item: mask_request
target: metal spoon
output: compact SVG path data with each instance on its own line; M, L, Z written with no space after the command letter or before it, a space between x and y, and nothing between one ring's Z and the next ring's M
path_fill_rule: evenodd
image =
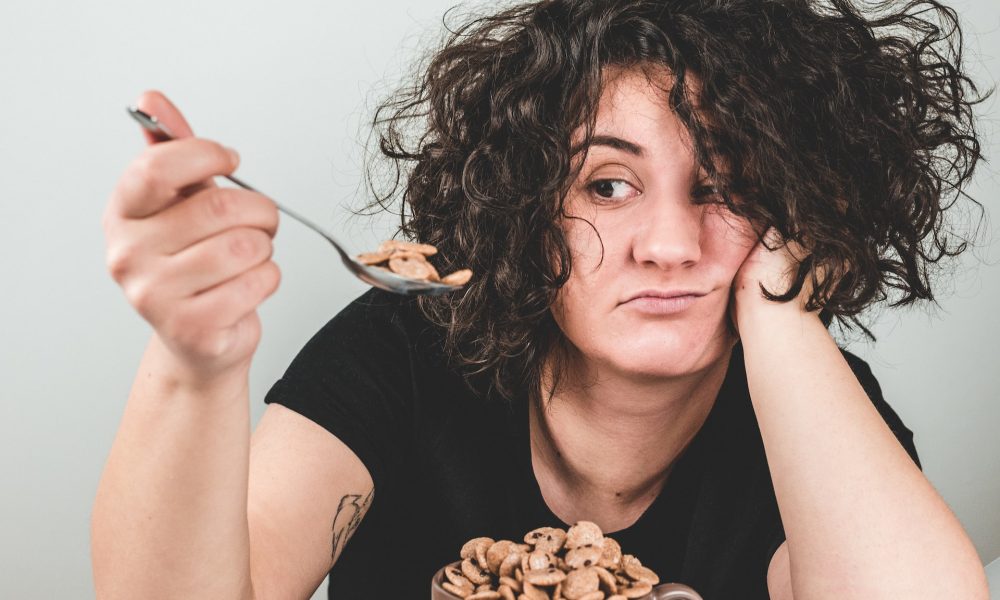
M275 201L277 209L310 228L328 241L337 251L343 263L349 271L363 281L377 288L404 295L441 295L458 289L462 286L409 279L396 274L363 264L354 259L333 237L315 224ZM127 107L128 113L147 130L151 132L158 142L176 139L155 117L135 107ZM226 175L225 178L243 188L260 193L256 189L232 176Z

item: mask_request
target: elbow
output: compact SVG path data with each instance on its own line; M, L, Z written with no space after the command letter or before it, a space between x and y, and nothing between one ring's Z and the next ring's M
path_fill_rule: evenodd
M970 584L971 588L968 595L962 594L954 597L967 597L976 600L990 600L990 594L988 580L984 567L977 563L973 570L974 574L973 580Z
M970 557L966 557L962 560L942 564L937 567L937 577L931 577L924 575L928 590L934 590L927 596L933 598L959 598L973 600L990 600L990 593L985 569L980 562L977 553ZM943 566L949 564L948 568Z

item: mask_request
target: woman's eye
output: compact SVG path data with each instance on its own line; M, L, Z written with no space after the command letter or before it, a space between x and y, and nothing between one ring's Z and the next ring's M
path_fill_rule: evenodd
M622 179L602 179L593 181L587 185L587 189L594 195L603 201L612 200L623 200L638 194L626 195L629 187L634 190L635 188Z

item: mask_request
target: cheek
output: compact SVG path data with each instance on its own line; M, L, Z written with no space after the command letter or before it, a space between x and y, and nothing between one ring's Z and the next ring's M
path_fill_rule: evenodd
M737 245L734 244L724 249L719 261L722 270L724 271L726 280L732 280L736 275L752 252L754 246L749 244Z
M551 309L554 319L564 331L577 328L577 322L586 322L589 317L586 313L588 309L588 303L582 300L588 296L586 282L580 280L578 264L574 263L570 278L560 289Z
M606 232L601 229L602 224L598 223L597 214L582 214L576 216L565 224L563 229L568 247L575 267L578 264L584 265L595 264L600 261L602 248L602 238L607 245Z
M711 252L730 275L735 274L756 245L756 233L748 220L742 219L723 209L706 215L706 222L707 232L712 245Z
M600 211L592 207L573 213L573 218L565 221L563 227L571 258L573 268L568 285L574 286L582 296L585 289L593 293L604 293L613 282L622 275L621 270L610 266L628 264L637 222L641 215L625 206L622 210Z
M564 332L577 328L575 321L584 321L588 303L581 299L588 297L588 291L592 286L593 273L601 258L601 244L594 230L585 220L594 223L595 215L589 214L580 214L576 207L569 207L568 214L573 217L564 219L561 224L570 259L570 275L565 284L561 287L551 308L554 319ZM552 259L556 265L559 259L554 251Z
M601 354L602 339L607 335L599 332L608 327L608 315L600 300L605 299L597 292L599 288L592 280L580 275L579 265L574 262L573 271L569 280L559 291L551 309L552 316L559 328L572 344L586 354Z

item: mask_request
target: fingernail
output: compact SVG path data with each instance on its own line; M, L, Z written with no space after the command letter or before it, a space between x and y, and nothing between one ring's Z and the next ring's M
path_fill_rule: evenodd
M226 151L229 153L231 160L233 164L239 164L239 156L238 152L234 149L229 147L225 147Z

